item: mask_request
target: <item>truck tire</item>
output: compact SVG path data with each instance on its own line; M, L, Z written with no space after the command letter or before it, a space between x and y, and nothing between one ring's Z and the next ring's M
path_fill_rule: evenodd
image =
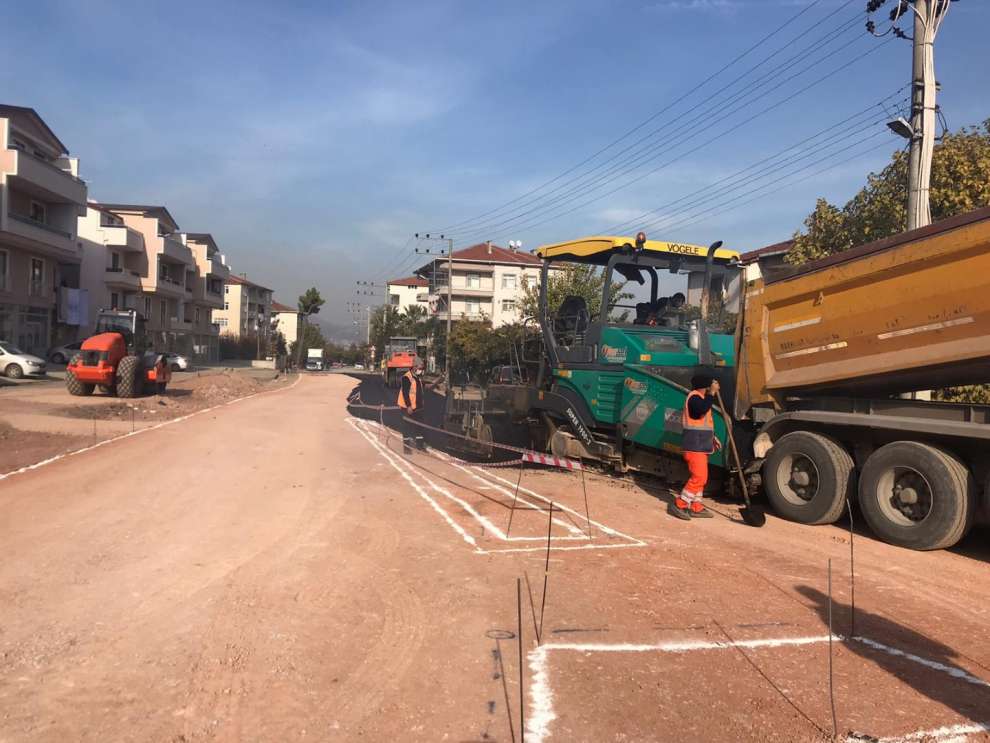
M917 550L931 550L951 547L964 536L972 525L975 513L975 483L966 466L950 453L927 444L913 441L901 441L888 444L876 450L867 460L863 468L859 485L859 504L865 519L877 536L889 543Z
M119 361L116 372L116 382L118 397L123 398L132 398L140 396L143 390L142 379L142 371L140 360L137 356L125 356Z
M71 370L66 370L66 386L69 393L74 396L88 396L93 394L95 388L95 384L81 382Z
M762 474L765 491L775 512L784 518L804 524L825 524L835 522L841 515L852 491L854 464L848 452L834 440L821 434L804 431L796 431L783 435L771 448L763 465Z

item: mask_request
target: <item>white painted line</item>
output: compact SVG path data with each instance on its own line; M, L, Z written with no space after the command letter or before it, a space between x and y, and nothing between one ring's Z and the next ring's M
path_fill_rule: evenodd
M217 406L203 409L150 426L145 427L100 441L95 444L60 454L41 461L0 475L0 481L12 476L26 473L58 461L66 457L85 453L115 442L181 422L195 416L214 410ZM263 394L286 391L293 388L302 380L301 376L287 387L274 390L266 390L254 393L230 402L239 402Z
M818 317L782 324L774 327L772 332L778 333L813 325L821 323L822 317Z
M881 340L885 340L917 333L934 331L962 325L969 324L975 321L975 317L970 316L961 318L928 324L879 334L876 337Z
M934 670L940 671L948 675L975 685L990 688L990 682L971 675L962 669L946 665L936 661L924 658L861 636L857 636L852 639L872 648L895 656L904 658Z
M847 347L848 343L844 341L840 341L832 343L793 351L779 354L774 358L783 359L800 356L813 354L826 351L841 349Z
M900 736L878 738L873 736L865 735L851 734L844 739L851 743L858 741L869 741L873 743L908 743L912 741L937 741L941 743L953 743L968 740L971 734L984 734L990 732L990 721L981 723L961 724L942 727L934 729L918 731Z
M456 532L472 547L476 547L476 540L451 518L443 508L411 478L407 472L396 463L390 453L383 451L374 438L355 423L353 418L348 418L347 422L378 451L388 462L414 489L420 497L427 501Z

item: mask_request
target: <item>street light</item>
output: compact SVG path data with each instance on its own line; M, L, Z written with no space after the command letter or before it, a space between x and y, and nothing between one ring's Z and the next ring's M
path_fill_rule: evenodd
M886 123L889 129L899 136L900 136L910 141L915 138L915 131L911 124L903 117L898 117Z

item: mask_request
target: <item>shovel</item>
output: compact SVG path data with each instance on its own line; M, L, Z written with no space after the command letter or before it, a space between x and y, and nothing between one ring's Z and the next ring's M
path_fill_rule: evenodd
M740 509L740 514L744 522L750 526L761 527L766 524L766 516L762 507L752 505L748 493L748 489L741 462L732 431L734 425L733 420L726 410L719 391L715 391L720 410L727 425L727 432L730 446L735 463L740 483L741 491L745 506Z

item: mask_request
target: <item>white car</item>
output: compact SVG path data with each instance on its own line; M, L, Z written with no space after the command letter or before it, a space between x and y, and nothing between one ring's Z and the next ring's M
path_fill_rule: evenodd
M190 369L191 365L187 357L173 352L168 352L164 354L166 363L169 365L172 371L186 371Z
M77 353L81 350L82 340L77 342L65 344L51 349L48 353L48 359L55 364L67 364L73 357Z
M0 341L0 373L12 379L17 379L28 376L42 377L46 375L46 362L38 357L24 352L9 342Z

